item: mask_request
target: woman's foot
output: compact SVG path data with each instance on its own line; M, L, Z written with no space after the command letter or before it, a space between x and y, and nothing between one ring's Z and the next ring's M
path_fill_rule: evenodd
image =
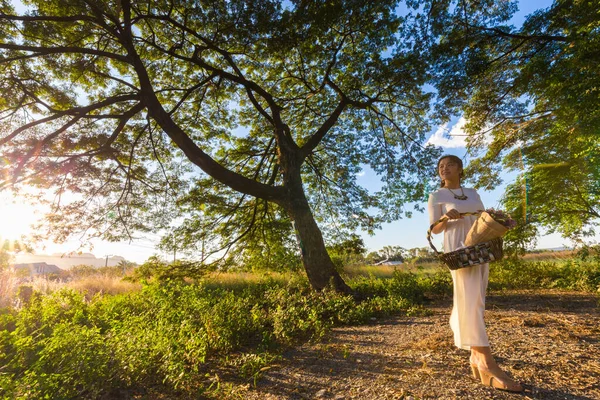
M510 377L503 371L499 368L492 356L488 346L487 351L479 352L476 350L471 352L470 363L474 378L480 380L482 384L495 388L512 392L522 392L523 388L520 384Z
M479 380L484 385L498 389L513 392L522 392L523 388L520 384L511 378L498 367L494 371L481 368L475 364L471 364L471 367L474 377Z

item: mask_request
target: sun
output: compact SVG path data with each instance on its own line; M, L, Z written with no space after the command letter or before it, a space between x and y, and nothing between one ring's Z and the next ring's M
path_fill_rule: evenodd
M32 233L31 225L37 221L40 216L36 208L29 204L23 199L15 197L8 193L0 193L0 238L11 241L18 240L23 236L26 236Z

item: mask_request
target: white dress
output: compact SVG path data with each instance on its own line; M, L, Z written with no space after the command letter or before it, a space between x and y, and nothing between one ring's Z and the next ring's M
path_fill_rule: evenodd
M455 345L460 348L468 350L473 346L479 346L484 347L489 346L484 320L485 296L488 282L489 266L487 263L451 271L453 282L453 307L450 319L450 325L454 334ZM465 200L455 199L453 194L447 188L441 188L429 195L428 207L431 225L438 220L449 210L454 209L462 213L484 210L483 203L475 189L463 188L464 194L469 198ZM478 216L465 216L461 219L448 221L444 233L443 252L450 252L462 246L468 231ZM452 189L454 193L461 194L460 189L456 190Z

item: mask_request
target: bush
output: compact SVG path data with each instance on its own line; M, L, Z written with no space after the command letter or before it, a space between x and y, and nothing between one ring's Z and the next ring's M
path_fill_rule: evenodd
M436 297L443 297L452 296L453 290L453 283L451 275L449 270L438 270L430 276L423 278L422 277L421 286L425 295Z
M358 304L350 297L328 290L318 293L311 290L306 278L295 278L287 282L268 279L228 289L220 288L214 283L207 285L201 280L193 285L182 279L159 274L160 278L144 284L141 291L89 298L73 290L63 289L46 296L35 291L29 303L19 310L5 309L0 315L0 364L4 366L0 380L0 398L90 398L107 397L127 391L133 396L141 395L148 388L159 386L164 393L181 390L199 394L208 384L206 376L215 366L227 364L231 355L243 350L247 355L235 363L241 376L256 380L264 363L277 357L272 353L300 341L321 339L333 326L368 322L372 318L400 312L418 313L423 311L417 306L419 282L415 275L399 274L388 280L359 280L357 288L370 298Z
M523 289L550 288L590 291L598 291L600 287L600 267L597 261L590 261L573 258L565 260L549 261L525 261L520 259L508 258L491 265L489 283L490 289Z
M400 296L412 302L419 303L424 300L424 292L417 275L409 272L395 271L389 284L388 291L389 295L395 295Z
M121 385L119 372L116 368L117 362L113 356L111 346L106 343L104 338L97 328L71 323L59 323L53 327L53 332L39 344L39 351L34 360L18 382L16 397L37 398L95 398L104 393L106 387L113 387Z

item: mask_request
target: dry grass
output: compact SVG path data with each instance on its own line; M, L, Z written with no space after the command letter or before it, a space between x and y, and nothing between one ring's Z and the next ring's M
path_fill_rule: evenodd
M40 277L31 278L26 281L22 278L17 277L8 272L0 272L0 307L7 307L14 304L19 286L31 286L35 291L45 294L51 293L63 287L69 287L86 294L86 297L90 298L98 294L103 295L112 295L139 290L141 285L124 281L119 277L98 273L77 278L70 282L61 282ZM295 272L214 272L207 277L206 283L211 286L235 290L244 288L265 281L274 281L282 285L301 279L305 279L304 274ZM378 266L370 265L349 266L344 268L342 275L347 279L363 277L372 277L380 279L391 278L396 270L426 275L430 275L444 268L439 262L417 264L407 263L399 265L382 265ZM575 257L575 252L571 250L525 254L522 258L527 261L561 261Z
M17 278L11 274L3 270L0 274L0 308L8 307L12 304L16 294Z
M120 277L116 277L107 275L97 275L93 276L90 276L73 281L65 285L84 294L88 300L97 295L115 295L140 290L142 284L125 281Z
M51 293L59 289L64 286L64 284L46 279L42 277L35 277L27 280L8 271L2 271L0 274L0 307L9 307L17 304L17 300L19 288L23 287L27 287L31 288L35 291L45 294Z
M97 295L114 295L138 290L142 287L139 283L135 283L124 281L119 277L100 274L84 277L68 282L48 279L44 277L22 278L15 275L7 271L0 272L0 307L11 307L18 303L17 300L19 288L24 287L30 287L33 291L44 294L49 294L54 292L63 288L70 288L84 294L88 300Z
M437 272L441 269L446 270L439 262L434 262L430 263L416 264L410 263L406 263L398 265L379 265L381 266L369 265L354 266L344 267L343 276L350 279L358 277L368 277L373 276L374 278L385 279L391 278L395 271L408 272L417 274L430 275Z
M572 250L566 250L564 251L548 251L540 253L529 253L522 256L523 260L531 261L554 260L562 260L572 258L576 256L576 252Z
M32 287L34 291L44 294L49 294L54 292L64 287L65 287L65 283L59 281L51 280L47 279L43 277L35 277L31 280L23 283L18 286L28 286Z
M302 278L302 275L294 272L287 272L283 273L277 272L215 272L206 277L206 283L208 287L217 286L220 288L235 290L236 289L242 289L250 285L258 284L258 283L266 281L274 281L282 285Z
M305 274L296 272L214 272L206 277L206 282L208 286L216 286L229 289L237 289L269 280L282 284L293 282L299 279L305 279ZM392 277L395 271L411 272L421 274L432 274L442 268L440 263L417 264L406 263L399 265L360 265L346 266L341 274L346 279L351 279L361 277L373 277L377 279L387 279Z
M367 277L372 276L379 278L391 278L396 270L404 270L404 265L362 265L358 266L351 266L345 267L343 272L345 276L351 278L363 276Z
M415 349L427 350L434 351L440 351L444 350L447 351L452 350L454 344L451 336L445 332L443 333L436 333L428 335L421 339L409 343L407 347Z
M242 288L251 284L256 284L268 280L274 281L281 284L292 282L299 279L304 279L304 273L290 272L281 273L277 272L216 272L211 274L207 277L206 282L210 286L217 286L231 289ZM419 273L430 273L439 268L439 264L435 263L424 265L415 265L408 263L398 265L362 265L346 266L342 272L343 277L349 279L361 277L373 277L379 279L384 279L391 278L396 270L401 271Z
M142 284L125 281L121 277L98 273L77 277L68 282L47 279L43 277L20 278L9 272L1 272L0 277L0 307L9 307L16 304L17 293L20 286L27 286L40 293L48 294L63 288L70 288L84 294L88 300L97 295L115 295L140 290ZM235 290L240 289L266 281L274 281L282 285L304 278L301 274L291 272L283 273L272 272L266 273L242 272L218 272L208 276L206 280L207 285L222 288Z

